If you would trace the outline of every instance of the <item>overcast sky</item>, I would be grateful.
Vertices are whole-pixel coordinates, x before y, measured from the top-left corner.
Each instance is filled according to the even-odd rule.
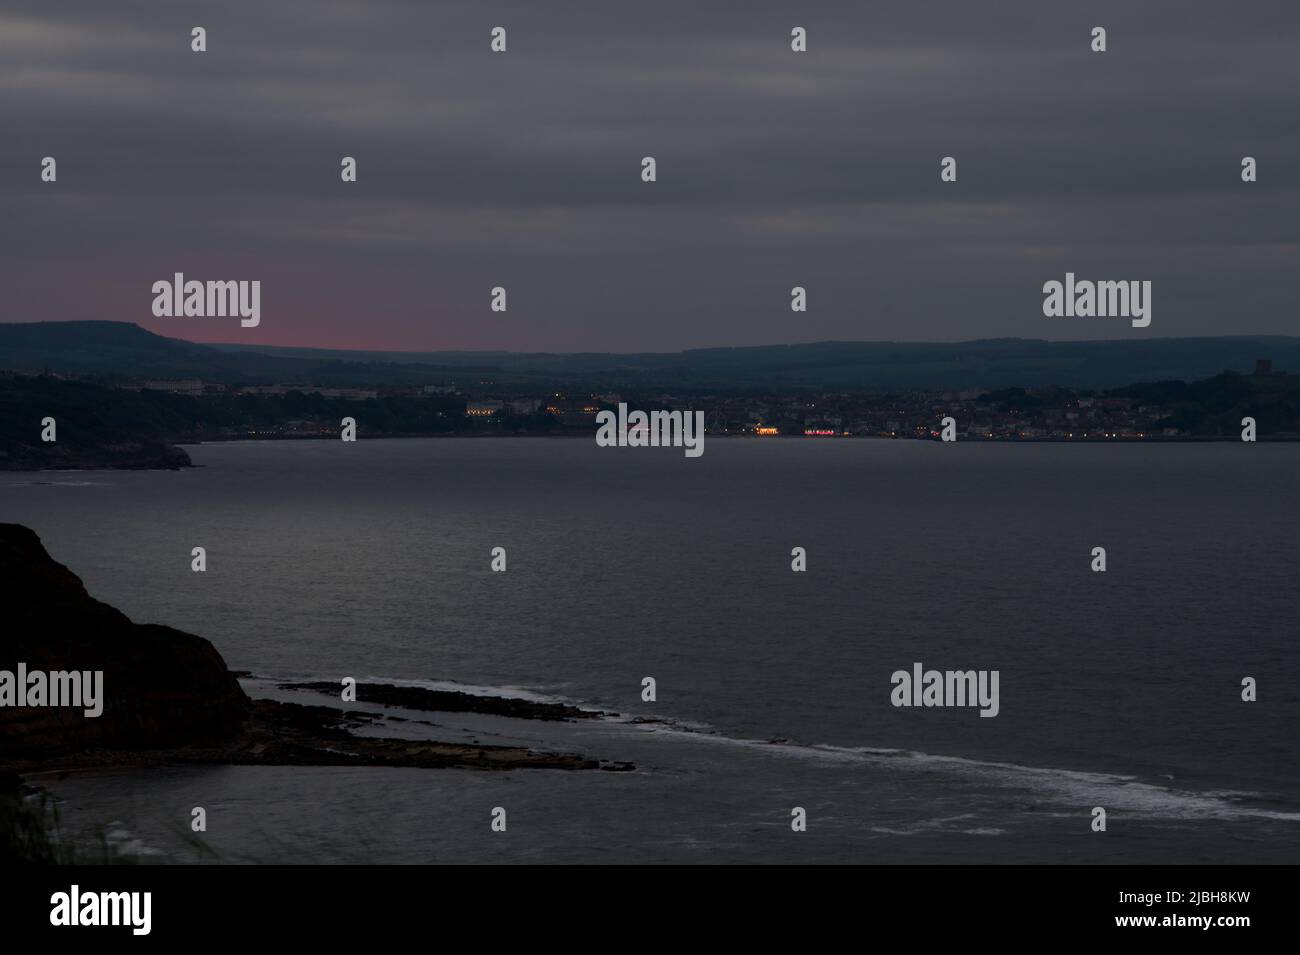
[[[1300,1],[1065,2],[978,0],[736,0],[466,0],[224,0],[206,3],[7,0],[0,12],[0,248],[4,320],[116,319],[189,340],[395,349],[646,350],[826,340],[957,340],[1009,336],[1067,339],[1300,332],[1295,292],[1300,256]],[[1152,325],[1137,330],[1124,320],[1044,318],[1042,284],[1069,271],[1082,278],[1152,280]],[[180,270],[195,279],[260,279],[262,324],[242,329],[237,319],[153,318],[151,284]],[[340,182],[340,157],[357,157],[359,182]],[[808,288],[809,312],[790,312],[791,286]],[[790,52],[791,27],[808,28],[809,52]],[[489,311],[489,290],[507,287],[509,312]],[[940,182],[940,157],[957,157],[958,182]],[[641,157],[658,159],[658,183],[640,182]],[[1244,155],[1259,159],[1259,182],[1240,182]],[[493,26],[508,30],[508,53],[489,52]],[[191,27],[208,29],[208,52],[190,52]],[[57,158],[58,183],[40,182],[40,159]],[[1090,51],[1090,30],[1108,28],[1108,53]]]

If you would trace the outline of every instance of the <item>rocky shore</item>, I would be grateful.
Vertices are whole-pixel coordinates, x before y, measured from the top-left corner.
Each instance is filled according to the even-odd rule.
[[[358,736],[351,732],[358,727],[382,725],[385,717],[327,707],[263,700],[250,702],[248,717],[238,734],[224,742],[205,741],[183,746],[134,748],[107,748],[43,757],[15,757],[2,764],[7,770],[25,774],[74,772],[95,769],[130,768],[170,765],[371,766],[434,769],[455,768],[502,770],[527,768],[628,770],[628,765],[604,763],[572,754],[538,752],[522,747],[452,743]]]
[[[8,672],[10,688],[21,663],[26,672],[102,671],[102,714],[90,718],[81,707],[15,704],[0,697],[0,772],[72,771],[119,766],[190,764],[342,765],[476,768],[627,769],[575,755],[538,752],[518,747],[383,738],[350,732],[359,726],[381,724],[385,717],[335,708],[249,698],[210,641],[169,627],[134,623],[121,612],[89,596],[77,575],[50,558],[36,534],[22,525],[0,524],[0,602],[8,618],[0,633],[0,682]],[[600,715],[561,705],[367,684],[361,693],[368,700],[421,709],[499,714],[525,719],[578,719]]]
[[[194,466],[185,449],[164,442],[142,440],[86,445],[77,445],[54,443],[43,445],[30,445],[0,449],[0,470],[19,471],[111,469],[142,470],[177,470]]]
[[[456,691],[441,691],[415,687],[360,682],[356,687],[358,700],[415,710],[457,713],[472,713],[538,720],[555,721],[599,718],[608,714],[601,711],[586,710],[568,704],[534,701],[519,698],[486,696]],[[282,689],[313,691],[338,696],[339,684],[321,682],[277,684]]]

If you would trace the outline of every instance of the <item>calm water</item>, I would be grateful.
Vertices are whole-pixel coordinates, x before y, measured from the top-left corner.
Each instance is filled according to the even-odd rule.
[[[436,715],[437,729],[401,723],[401,733],[509,741],[636,762],[636,773],[217,768],[103,775],[50,782],[72,827],[107,826],[111,839],[162,860],[206,859],[184,844],[192,805],[209,809],[207,844],[221,861],[1300,861],[1300,705],[1295,644],[1300,616],[1300,445],[1080,445],[709,439],[699,460],[670,449],[602,449],[583,439],[231,443],[190,448],[198,469],[181,473],[71,472],[3,476],[1,518],[35,527],[53,556],[135,620],[165,623],[209,637],[256,695],[274,678],[367,679],[504,687],[671,723],[563,725]],[[973,709],[891,707],[890,674],[917,661],[938,669],[999,669],[1001,715],[982,720]],[[1090,832],[1090,809],[1102,805],[1110,816],[1106,834]],[[489,832],[491,807],[507,807],[508,833]],[[808,809],[808,832],[790,832],[790,807]],[[790,572],[791,547],[808,549],[808,573]],[[208,548],[208,573],[189,571],[194,545]],[[508,573],[490,573],[489,551],[507,548]],[[1108,549],[1108,573],[1089,571],[1092,547]],[[1259,702],[1240,701],[1242,676],[1258,680]],[[641,678],[657,678],[658,702],[640,702]]]

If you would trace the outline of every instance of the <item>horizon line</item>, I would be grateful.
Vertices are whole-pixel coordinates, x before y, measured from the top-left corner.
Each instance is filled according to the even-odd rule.
[[[6,320],[0,320],[2,325],[77,325],[106,324],[130,326],[165,340],[212,348],[296,350],[422,355],[433,354],[464,355],[499,354],[572,356],[593,355],[630,356],[668,356],[704,351],[731,351],[751,349],[804,347],[818,345],[967,345],[1008,342],[1072,345],[1136,344],[1141,342],[1282,339],[1300,341],[1300,336],[1271,333],[1242,333],[1230,335],[1199,335],[1148,337],[1125,339],[1063,339],[1029,338],[1014,336],[951,340],[831,339],[798,342],[775,342],[759,344],[697,346],[669,351],[544,351],[497,349],[422,349],[375,347],[334,347],[314,345],[288,345],[247,342],[209,342],[159,334],[135,322],[115,319],[27,320]]]

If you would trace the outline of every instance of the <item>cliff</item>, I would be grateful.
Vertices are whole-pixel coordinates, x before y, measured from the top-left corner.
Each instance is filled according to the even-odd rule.
[[[78,576],[51,558],[32,529],[13,524],[0,524],[0,604],[7,620],[0,629],[0,670],[15,673],[20,662],[30,671],[103,670],[103,713],[91,719],[76,707],[0,706],[0,760],[70,755],[96,749],[132,750],[218,744],[237,738],[249,714],[250,702],[210,641],[166,626],[135,624],[121,612],[89,596]]]
[[[0,631],[0,679],[13,683],[21,663],[28,672],[97,671],[103,672],[103,712],[89,718],[82,707],[0,705],[0,782],[5,773],[169,764],[350,765],[500,769],[531,768],[627,770],[631,764],[607,763],[573,754],[536,752],[525,747],[437,742],[352,734],[355,727],[383,727],[390,717],[340,708],[249,699],[212,644],[203,638],[165,626],[135,624],[118,610],[89,596],[78,576],[49,556],[35,533],[24,526],[0,523],[0,605],[6,617]],[[459,700],[464,694],[411,695],[395,687],[365,685],[379,703],[452,711],[488,712],[525,719],[574,719],[600,716],[574,708],[512,700]],[[7,829],[0,817],[0,843]],[[337,699],[337,685],[327,685]]]

